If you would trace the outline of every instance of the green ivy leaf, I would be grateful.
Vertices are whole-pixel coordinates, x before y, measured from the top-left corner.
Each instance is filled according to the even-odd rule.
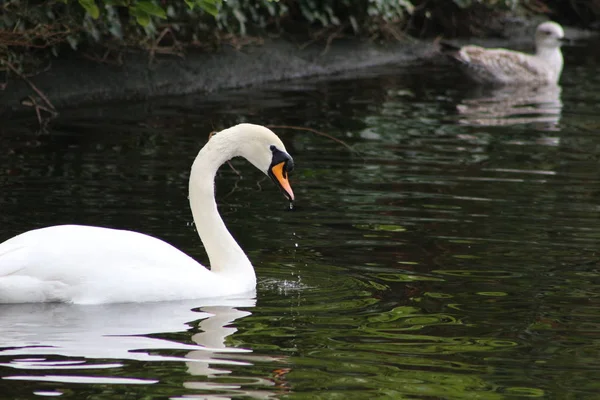
[[[136,15],[146,14],[149,19],[149,16],[154,16],[163,19],[167,19],[166,11],[156,4],[149,1],[139,1],[134,6],[136,10]]]
[[[100,13],[99,9],[94,0],[78,0],[79,3],[86,11],[92,18],[96,19],[98,18]]]
[[[196,4],[197,3],[193,0],[184,0],[184,1],[191,11],[192,10],[193,10]]]

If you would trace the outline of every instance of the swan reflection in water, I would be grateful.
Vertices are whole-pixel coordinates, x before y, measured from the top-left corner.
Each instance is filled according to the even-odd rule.
[[[534,124],[538,130],[549,131],[558,131],[562,110],[561,87],[557,85],[546,85],[537,87],[523,86],[509,86],[494,88],[478,87],[471,92],[469,97],[456,106],[459,116],[459,124],[474,126],[504,126],[518,124]]]
[[[200,301],[185,301],[154,303],[132,303],[86,306],[67,304],[24,304],[0,306],[0,366],[13,368],[17,370],[40,370],[48,373],[7,374],[5,369],[3,379],[38,381],[119,384],[154,384],[159,380],[112,377],[110,373],[99,373],[96,371],[122,367],[124,360],[149,361],[177,361],[186,363],[188,373],[194,376],[213,377],[217,375],[232,373],[226,367],[250,365],[255,361],[266,361],[267,357],[253,355],[250,349],[227,347],[225,343],[227,337],[238,331],[231,323],[251,315],[251,311],[241,310],[237,307],[250,308],[255,306],[255,298],[237,298],[232,299],[216,299],[211,302],[203,301],[200,311],[196,311]],[[203,380],[185,382],[183,387],[194,390],[231,390],[238,394],[263,398],[274,394],[257,391],[248,391],[235,383],[221,384]],[[182,343],[147,335],[183,332],[187,331],[198,322],[191,339],[194,344]],[[270,379],[240,377],[245,381],[264,386],[274,384]],[[172,350],[182,350],[188,352],[183,356],[160,355],[158,350],[168,352]],[[91,369],[99,376],[91,376],[80,372]],[[75,375],[64,375],[66,370],[71,370]],[[54,356],[68,357],[73,360],[58,359]],[[61,375],[52,375],[58,371]]]

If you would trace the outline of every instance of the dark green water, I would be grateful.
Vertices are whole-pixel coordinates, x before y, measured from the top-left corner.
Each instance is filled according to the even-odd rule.
[[[569,47],[561,90],[475,90],[455,71],[442,66],[391,67],[336,79],[295,82],[216,95],[203,95],[66,110],[51,126],[51,135],[37,136],[31,119],[4,123],[0,136],[0,241],[33,228],[65,222],[127,228],[161,237],[205,263],[206,257],[193,229],[186,196],[188,168],[210,131],[246,121],[270,125],[296,125],[318,129],[346,141],[356,152],[311,133],[276,128],[297,163],[291,182],[299,202],[293,212],[274,186],[242,160],[233,163],[243,174],[242,180],[225,166],[217,182],[219,207],[229,227],[255,265],[259,279],[257,299],[240,299],[221,306],[192,302],[100,306],[34,305],[0,306],[0,398],[20,399],[59,395],[64,399],[263,398],[418,399],[600,398],[600,132],[598,56],[588,56],[584,47]]]

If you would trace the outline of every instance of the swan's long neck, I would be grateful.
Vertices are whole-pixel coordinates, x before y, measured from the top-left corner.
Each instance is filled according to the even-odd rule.
[[[211,270],[218,274],[231,275],[231,279],[241,280],[253,284],[256,280],[254,270],[248,258],[227,229],[218,211],[214,193],[214,181],[218,168],[225,162],[236,155],[237,149],[234,141],[228,140],[224,132],[212,138],[201,150],[193,163],[189,183],[189,199],[195,225],[210,260]]]

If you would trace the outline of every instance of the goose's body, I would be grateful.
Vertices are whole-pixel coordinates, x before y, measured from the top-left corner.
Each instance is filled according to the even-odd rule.
[[[284,191],[289,199],[293,201],[293,194],[287,180],[287,173],[294,165],[283,144],[275,134],[261,125],[241,124],[215,134],[199,153],[192,167],[190,178],[190,203],[196,227],[211,261],[211,271],[184,253],[162,240],[137,232],[89,226],[71,225],[54,226],[25,232],[0,244],[0,303],[47,302],[69,302],[81,304],[158,301],[229,296],[255,291],[256,277],[252,264],[226,228],[218,212],[214,196],[214,177],[219,166],[234,156],[241,155],[272,178]]]
[[[563,64],[563,58],[560,48],[564,33],[561,26],[553,22],[544,22],[537,27],[535,36],[536,54],[528,54],[506,49],[491,49],[470,45],[454,49],[448,53],[459,62],[465,72],[470,78],[479,83],[490,84],[556,84],[562,72]]]

